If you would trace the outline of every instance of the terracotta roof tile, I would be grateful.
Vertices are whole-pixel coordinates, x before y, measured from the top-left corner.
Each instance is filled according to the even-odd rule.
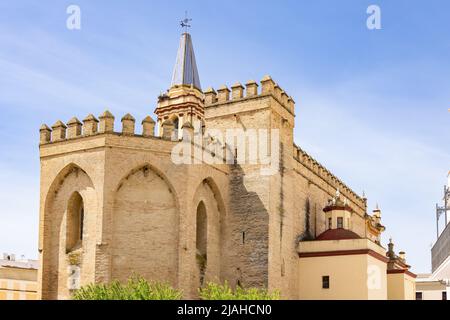
[[[357,234],[352,231],[345,229],[340,228],[336,229],[330,229],[324,232],[317,237],[316,240],[335,240],[354,239],[361,239],[361,237]]]

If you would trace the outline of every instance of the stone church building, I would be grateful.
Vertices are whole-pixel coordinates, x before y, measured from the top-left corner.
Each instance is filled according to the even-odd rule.
[[[69,299],[72,291],[86,284],[128,279],[133,273],[151,280],[167,282],[183,291],[185,298],[197,298],[197,289],[208,281],[221,282],[228,281],[232,286],[261,287],[280,291],[284,299],[373,299],[404,298],[408,295],[414,274],[409,272],[403,255],[387,254],[380,242],[380,235],[384,228],[381,224],[381,213],[378,209],[368,215],[367,201],[294,143],[293,134],[296,110],[294,100],[267,75],[258,83],[254,81],[202,91],[190,34],[182,33],[170,90],[158,97],[155,121],[149,116],[137,123],[130,113],[121,118],[121,129],[115,130],[115,117],[108,111],[96,117],[90,113],[82,122],[73,117],[66,123],[58,121],[50,128],[44,124],[40,130],[40,158],[41,166],[38,294],[41,299]],[[269,139],[270,151],[276,155],[274,173],[263,173],[262,168],[271,165],[255,161],[240,161],[255,145],[250,132],[277,132]],[[226,142],[223,137],[231,130],[238,133],[234,138],[244,142],[244,150]],[[173,151],[184,146],[182,155],[192,162],[178,163]],[[389,287],[390,274],[395,276],[395,289]]]

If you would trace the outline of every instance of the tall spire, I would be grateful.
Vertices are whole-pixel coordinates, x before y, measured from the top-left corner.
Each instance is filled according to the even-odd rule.
[[[204,117],[204,96],[201,87],[193,47],[191,37],[187,30],[190,26],[191,19],[188,19],[186,13],[186,18],[179,24],[186,30],[182,33],[172,78],[171,86],[166,93],[162,94],[158,97],[158,104],[155,113],[157,114],[158,132],[159,137],[163,134],[163,123],[170,120],[175,126],[175,131],[178,135],[178,140],[183,137],[182,131],[184,130],[183,126],[185,122],[188,122],[196,128],[201,128]]]
[[[180,43],[177,55],[175,66],[173,72],[171,86],[180,85],[189,85],[201,90],[201,86],[196,63],[194,51],[192,43],[191,35],[185,31],[181,37]]]

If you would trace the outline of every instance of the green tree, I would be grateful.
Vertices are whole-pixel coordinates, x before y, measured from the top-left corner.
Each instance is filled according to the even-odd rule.
[[[199,289],[199,295],[201,299],[206,300],[280,300],[280,293],[276,291],[272,293],[265,289],[251,288],[243,288],[239,286],[233,291],[226,281],[223,285],[210,282],[205,285],[204,287]]]
[[[85,286],[74,292],[73,297],[74,300],[180,300],[182,296],[182,292],[173,288],[167,283],[150,282],[139,276],[133,275],[127,282],[125,285],[116,280],[108,284],[92,284]]]

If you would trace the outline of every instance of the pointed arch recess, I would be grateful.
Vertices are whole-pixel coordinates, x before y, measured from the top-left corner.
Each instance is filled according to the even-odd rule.
[[[126,281],[133,273],[138,274],[149,280],[162,281],[168,282],[175,286],[177,282],[179,230],[179,211],[178,198],[172,185],[165,175],[153,165],[145,163],[128,172],[118,183],[114,196],[113,212],[111,226],[112,241],[111,274],[112,279]]]

